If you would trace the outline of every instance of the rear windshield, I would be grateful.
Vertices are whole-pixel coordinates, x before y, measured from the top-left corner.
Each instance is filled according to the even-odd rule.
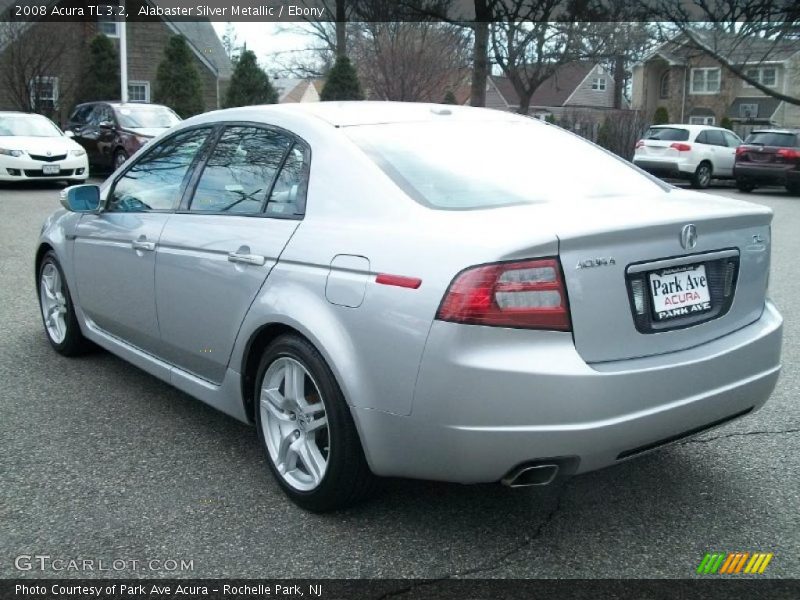
[[[685,141],[689,139],[689,131],[681,128],[665,127],[651,127],[645,134],[644,138],[652,140],[677,141]]]
[[[796,146],[796,138],[795,134],[789,133],[767,132],[753,132],[745,139],[745,144],[749,144],[769,146],[790,147]]]
[[[648,194],[661,189],[657,183],[620,159],[567,132],[531,119],[523,121],[462,121],[389,124],[348,127],[345,132],[404,192],[423,205],[437,209],[462,210],[608,196],[624,194]]]

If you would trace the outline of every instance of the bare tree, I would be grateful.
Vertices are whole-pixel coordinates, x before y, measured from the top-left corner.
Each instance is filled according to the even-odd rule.
[[[447,90],[457,86],[460,80],[464,79],[470,62],[469,40],[461,27],[442,23],[422,22],[368,22],[361,24],[360,35],[356,36],[351,45],[351,54],[359,71],[359,76],[366,90],[372,95],[383,99],[401,101],[441,101]]]
[[[759,79],[757,67],[763,63],[776,60],[781,55],[796,52],[800,33],[800,11],[789,9],[789,4],[764,0],[729,0],[725,2],[714,0],[696,0],[688,5],[668,0],[663,0],[658,5],[657,18],[667,22],[680,34],[672,42],[677,45],[682,45],[714,59],[734,75],[768,96],[796,105],[800,105],[800,98],[765,84]]]

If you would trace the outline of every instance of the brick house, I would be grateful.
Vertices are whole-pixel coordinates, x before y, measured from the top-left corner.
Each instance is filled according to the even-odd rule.
[[[666,108],[670,122],[720,125],[724,117],[730,120],[734,130],[742,136],[755,128],[765,126],[800,127],[800,106],[790,104],[771,97],[745,82],[713,58],[688,44],[685,36],[681,35],[660,46],[633,68],[632,107],[641,110],[651,119],[658,106]],[[709,47],[713,47],[739,69],[746,70],[763,84],[789,96],[800,97],[800,40],[776,44],[768,40],[754,38],[743,43],[730,36],[718,35],[712,38],[709,33],[697,32]]]
[[[0,110],[17,110],[42,112],[60,123],[64,122],[75,104],[82,100],[81,83],[90,41],[98,34],[103,33],[119,46],[119,23],[109,18],[97,18],[80,21],[12,23],[8,19],[8,11],[14,0],[0,0],[0,23],[8,32],[13,25],[15,34],[0,35]],[[212,110],[220,107],[232,73],[232,65],[211,22],[185,22],[155,19],[151,21],[127,21],[128,74],[129,101],[147,102],[154,101],[157,68],[163,58],[168,39],[175,34],[184,36],[192,53],[200,76],[205,110]],[[129,14],[134,13],[146,0],[130,0],[126,2]],[[37,52],[41,56],[38,68],[30,67]],[[50,6],[57,6],[60,2],[50,2]],[[25,74],[24,69],[30,69],[30,74]],[[7,84],[13,80],[17,86]]]

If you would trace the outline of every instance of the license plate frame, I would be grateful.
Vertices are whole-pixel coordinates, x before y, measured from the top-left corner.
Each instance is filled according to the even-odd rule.
[[[670,267],[647,272],[648,291],[652,310],[652,317],[654,322],[661,323],[698,315],[712,311],[713,307],[711,300],[710,285],[705,263],[695,263],[676,267]]]

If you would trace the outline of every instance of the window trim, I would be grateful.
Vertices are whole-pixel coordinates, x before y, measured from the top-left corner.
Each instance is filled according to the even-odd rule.
[[[30,101],[31,107],[35,110],[41,110],[41,107],[36,104],[42,101],[52,101],[53,109],[56,110],[59,104],[59,76],[41,75],[32,77],[29,83],[30,87]],[[37,97],[36,91],[38,84],[42,81],[52,83],[52,99],[48,98],[41,98]]]
[[[294,133],[281,127],[259,122],[243,121],[222,121],[214,123],[218,129],[214,136],[213,143],[203,150],[202,160],[192,165],[193,173],[182,194],[180,203],[173,212],[176,214],[256,218],[301,220],[305,217],[310,176],[311,150],[310,145],[303,139]],[[290,139],[290,143],[282,159],[279,167],[270,185],[270,195],[278,176],[285,163],[286,159],[294,146],[298,146],[303,150],[304,162],[297,199],[297,212],[290,214],[266,213],[267,201],[264,204],[260,213],[236,213],[213,211],[190,211],[190,205],[200,179],[210,156],[223,133],[228,127],[252,127],[280,133]]]
[[[152,209],[142,212],[147,214],[152,213],[164,214],[176,212],[176,208],[180,206],[186,191],[186,187],[191,180],[200,157],[206,153],[209,142],[217,133],[218,123],[204,123],[181,129],[160,140],[158,144],[147,148],[143,154],[134,161],[128,161],[121,172],[111,183],[98,211],[100,213],[120,213],[124,211],[108,210],[108,204],[120,180],[134,167],[147,157],[158,147],[179,135],[201,129],[210,129],[209,133],[199,151],[190,164],[182,181],[177,201],[170,209]]]
[[[664,99],[669,98],[670,71],[666,69],[662,74],[659,80],[659,98]]]
[[[151,86],[149,80],[130,80],[128,83],[128,98],[129,102],[138,103],[151,103]],[[141,86],[145,88],[144,100],[130,100],[130,90],[131,86]]]
[[[715,116],[711,115],[689,115],[689,124],[692,125],[715,126]],[[702,119],[702,122],[692,121],[696,119]],[[708,122],[709,118],[712,121]]]
[[[761,66],[757,67],[745,68],[744,74],[750,76],[747,72],[756,71],[756,77],[753,77],[762,85],[771,88],[776,88],[778,85],[778,70],[776,66]],[[763,72],[770,69],[774,74],[774,80],[772,84],[766,84],[763,80]],[[743,87],[754,89],[756,87],[742,78]]]
[[[119,2],[114,2],[108,1],[98,3],[96,9],[98,13],[96,16],[97,29],[97,33],[112,39],[119,39],[121,30],[120,22],[116,15],[116,12],[119,8]],[[114,33],[107,33],[101,30],[101,23],[114,23]],[[100,7],[112,7],[113,15],[104,15],[99,14]]]
[[[592,78],[591,87],[592,91],[607,91],[607,78],[603,75],[597,75]]]
[[[722,86],[721,67],[700,67],[698,68],[692,68],[690,71],[689,93],[692,95],[716,95],[720,94]],[[716,90],[712,91],[708,91],[708,77],[707,73],[715,70],[718,74],[718,86]],[[695,91],[694,81],[695,79],[695,74],[699,72],[703,72],[704,76],[703,80],[704,88],[702,91]]]

